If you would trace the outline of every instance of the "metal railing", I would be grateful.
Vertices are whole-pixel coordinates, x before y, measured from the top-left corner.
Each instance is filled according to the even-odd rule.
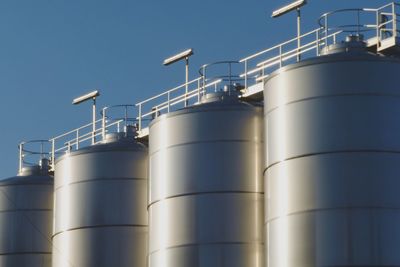
[[[130,125],[134,125],[137,123],[136,114],[136,105],[127,104],[123,105],[116,105],[105,107],[101,110],[102,122],[101,130],[102,132],[102,139],[105,140],[107,132],[119,132],[123,131],[126,127]],[[122,115],[119,115],[121,111]]]
[[[40,160],[45,159],[49,159],[51,155],[49,154],[50,148],[50,144],[49,140],[30,140],[32,141],[22,142],[18,145],[19,153],[19,159],[18,172],[21,173],[24,167],[30,166],[34,166],[39,164]]]
[[[391,37],[396,40],[398,37],[400,32],[398,23],[399,25],[400,19],[399,21],[400,11],[400,4],[393,2],[389,4],[377,9],[376,14],[377,27],[376,28],[376,33],[378,41],[377,44],[377,49],[379,52],[383,42],[387,39]]]
[[[287,64],[297,62],[299,54],[303,58],[310,57],[310,51],[316,51],[312,56],[319,56],[322,48],[337,42],[337,36],[343,31],[337,31],[326,36],[320,37],[321,30],[319,28],[292,39],[242,59],[239,62],[243,63],[244,67],[244,72],[239,76],[244,78],[245,84],[245,88],[247,88],[253,84],[261,81],[266,78],[275,70],[282,67]],[[300,38],[301,43],[306,43],[298,47],[296,46]]]
[[[92,135],[95,139],[94,144],[104,139],[108,130],[120,131],[121,127],[133,123],[137,123],[138,134],[146,132],[149,122],[160,115],[193,105],[201,101],[201,97],[210,91],[217,91],[224,85],[228,84],[230,89],[233,83],[245,83],[242,87],[244,91],[266,79],[272,72],[286,65],[311,57],[320,56],[323,49],[328,49],[330,45],[335,44],[345,39],[348,34],[364,35],[367,42],[376,46],[376,51],[379,52],[385,40],[392,37],[396,38],[399,34],[398,22],[400,4],[393,2],[379,8],[347,9],[330,12],[322,15],[318,21],[320,27],[289,40],[236,61],[225,61],[204,65],[200,68],[199,77],[133,105],[122,105],[107,107],[102,110],[102,118],[93,123],[88,124],[48,140],[52,144],[49,153],[53,169],[56,155],[74,149],[79,149],[82,145],[91,145]],[[229,67],[224,74],[210,74],[212,68],[223,65]],[[123,115],[111,118],[111,109],[123,109]],[[23,156],[20,155],[20,162],[23,162]],[[127,114],[133,110],[133,116]]]
[[[157,117],[163,112],[169,113],[170,112],[186,106],[190,106],[200,101],[202,96],[211,88],[215,91],[220,83],[222,82],[222,79],[213,80],[205,83],[203,77],[199,77],[189,82],[168,90],[167,91],[140,102],[136,104],[138,111],[137,122],[138,120],[138,131],[140,131],[148,125],[148,122]],[[186,86],[188,87],[187,92],[186,91]]]
[[[340,30],[345,34],[362,35],[367,40],[372,40],[373,43],[377,45],[377,53],[381,45],[384,40],[392,37],[396,38],[399,34],[398,20],[400,3],[393,2],[379,8],[345,9],[329,12],[324,14],[319,18],[318,22],[323,32],[327,36],[330,32]]]

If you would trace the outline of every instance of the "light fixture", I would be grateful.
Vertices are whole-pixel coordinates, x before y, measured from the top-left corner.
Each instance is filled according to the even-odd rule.
[[[73,100],[72,104],[77,105],[75,104],[79,104],[88,100],[93,99],[99,96],[100,96],[100,92],[96,90],[81,96],[74,99]]]
[[[272,13],[272,18],[275,18],[281,16],[285,14],[301,7],[307,4],[307,0],[299,0],[276,10]]]
[[[79,97],[73,99],[72,104],[76,105],[84,102],[88,100],[92,100],[93,101],[92,108],[92,145],[96,143],[96,99],[99,95],[100,97],[100,92],[97,90],[95,90]],[[78,142],[78,140],[75,141]],[[78,148],[78,143],[77,146]]]
[[[163,65],[166,66],[167,66],[183,59],[185,59],[193,55],[193,49],[188,49],[184,51],[175,55],[164,60]]]
[[[166,59],[163,61],[163,65],[166,66],[170,65],[183,59],[184,59],[186,64],[185,73],[185,99],[184,106],[186,107],[188,104],[187,96],[188,92],[189,78],[189,57],[193,55],[193,48],[192,50],[191,48],[184,51]]]
[[[290,4],[276,10],[272,12],[272,18],[276,18],[288,13],[294,10],[297,10],[297,61],[301,61],[301,48],[300,50],[301,44],[301,13],[300,8],[305,5],[307,4],[307,0],[300,0],[293,2]]]

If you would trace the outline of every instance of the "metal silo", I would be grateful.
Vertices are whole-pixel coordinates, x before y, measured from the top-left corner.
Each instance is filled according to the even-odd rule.
[[[20,165],[20,170],[17,176],[0,181],[0,266],[9,267],[51,267],[52,247],[51,240],[53,209],[53,178],[49,175],[48,168],[48,160],[44,158],[40,161],[40,165],[24,166]]]
[[[281,68],[266,79],[264,92],[265,102],[266,157],[265,182],[266,193],[267,265],[272,267],[351,266],[400,266],[400,176],[400,91],[397,85],[400,69],[400,59],[367,52],[367,45],[357,36],[351,36],[346,41],[324,49],[325,55]]]
[[[73,266],[80,267],[108,267],[112,266],[125,267],[146,267],[148,226],[147,211],[147,164],[148,152],[146,146],[136,141],[131,126],[129,131],[109,134],[101,143],[76,150],[68,153],[57,160],[55,167],[55,217],[53,237],[54,247],[53,267]]]
[[[238,100],[238,96],[232,92],[219,92],[205,95],[199,104],[159,116],[150,124],[149,137],[150,182],[149,193],[149,251],[149,267],[234,267],[263,266],[263,201],[264,197],[262,179],[263,146],[262,135],[263,129],[262,108]]]

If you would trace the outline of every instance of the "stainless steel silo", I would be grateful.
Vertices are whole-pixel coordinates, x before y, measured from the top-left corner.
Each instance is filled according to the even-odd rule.
[[[206,95],[201,104],[159,116],[150,124],[149,145],[150,174],[149,199],[149,267],[263,267],[263,202],[264,198],[262,180],[263,145],[262,136],[263,129],[262,108],[238,100],[237,96],[231,96],[223,92]]]
[[[37,166],[24,167],[17,176],[0,181],[0,266],[9,267],[51,267],[51,260],[52,246],[51,241],[53,210],[53,178],[49,175],[47,165],[42,164],[43,167]],[[43,159],[43,163],[48,162]]]
[[[55,211],[53,240],[55,248],[53,252],[53,267],[73,266],[78,267],[142,267],[146,266],[148,229],[147,206],[147,186],[148,152],[146,146],[136,141],[133,136],[122,133],[109,134],[103,143],[83,148],[65,155],[58,159],[55,166]]]
[[[325,50],[326,55],[291,65],[278,70],[266,80],[264,93],[265,101],[266,162],[265,166],[266,216],[267,267],[299,267],[400,266],[400,92],[397,81],[400,71],[400,59],[368,53],[364,43],[350,38],[347,43],[338,44]]]

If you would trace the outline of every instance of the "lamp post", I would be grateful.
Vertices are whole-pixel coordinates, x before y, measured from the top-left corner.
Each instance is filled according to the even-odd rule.
[[[307,0],[299,0],[276,10],[272,12],[272,18],[276,18],[295,10],[297,11],[297,48],[298,46],[297,53],[297,61],[301,60],[300,50],[301,44],[300,35],[301,37],[301,12],[300,8],[303,6],[307,4]]]
[[[189,57],[193,55],[193,49],[188,49],[184,51],[166,59],[163,61],[163,65],[166,66],[170,65],[183,59],[185,60],[185,108],[188,104],[187,97],[188,90],[189,74]]]
[[[73,100],[72,104],[76,105],[84,102],[91,99],[93,101],[92,108],[92,145],[95,144],[95,140],[96,122],[96,99],[99,95],[100,97],[100,92],[96,90],[81,96],[74,99]]]

